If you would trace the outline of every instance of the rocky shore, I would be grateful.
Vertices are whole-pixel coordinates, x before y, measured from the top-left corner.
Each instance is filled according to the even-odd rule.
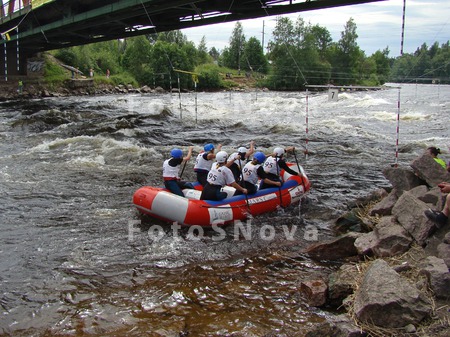
[[[116,86],[102,83],[102,84],[95,83],[92,78],[67,79],[62,85],[57,86],[47,85],[41,81],[33,80],[26,81],[21,94],[18,90],[18,86],[15,80],[11,80],[8,82],[2,82],[0,86],[0,99],[4,100],[13,99],[28,99],[50,97],[81,96],[98,95],[127,94],[139,93],[146,94],[159,94],[166,93],[166,90],[160,87],[152,88],[145,86],[138,88],[136,88],[131,85],[118,85]],[[175,92],[177,89],[173,89]]]
[[[311,306],[330,308],[343,311],[335,320],[319,325],[307,334],[308,337],[323,336],[435,336],[442,337],[450,335],[450,227],[449,223],[439,228],[423,214],[428,208],[441,210],[445,199],[436,185],[443,181],[450,182],[450,175],[426,153],[411,163],[409,167],[388,167],[382,172],[392,185],[392,190],[375,193],[380,201],[370,203],[362,210],[360,206],[336,221],[336,226],[343,234],[331,241],[315,244],[307,248],[305,253],[317,260],[336,260],[343,261],[342,267],[326,279],[310,280],[301,284],[300,291]]]

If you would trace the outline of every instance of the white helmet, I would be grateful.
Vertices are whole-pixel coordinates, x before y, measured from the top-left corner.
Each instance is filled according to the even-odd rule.
[[[228,155],[227,152],[223,151],[219,151],[216,155],[216,161],[219,163],[225,163],[227,159]]]
[[[280,147],[275,147],[273,153],[278,157],[282,157],[280,156],[284,155],[285,151],[284,149]]]
[[[246,153],[247,152],[247,148],[245,147],[239,147],[238,149],[238,153]]]

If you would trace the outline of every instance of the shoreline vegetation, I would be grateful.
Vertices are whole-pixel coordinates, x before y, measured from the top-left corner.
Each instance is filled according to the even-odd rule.
[[[300,15],[295,21],[287,17],[279,18],[266,49],[256,37],[247,38],[244,34],[242,25],[238,20],[230,36],[229,44],[220,51],[214,47],[208,49],[205,36],[197,46],[179,30],[83,45],[43,52],[26,60],[27,76],[13,76],[5,73],[5,81],[0,81],[1,99],[9,99],[19,96],[19,80],[23,83],[21,98],[30,98],[54,96],[83,95],[135,92],[149,93],[155,90],[167,92],[174,91],[266,90],[281,91],[303,91],[306,87],[335,85],[344,86],[378,87],[388,82],[399,83],[423,83],[446,84],[450,83],[449,67],[444,66],[450,55],[450,41],[440,44],[436,42],[429,46],[425,42],[412,53],[406,53],[399,57],[389,57],[389,47],[367,56],[358,45],[357,25],[352,17],[347,21],[338,41],[333,40],[327,28],[305,22]]]

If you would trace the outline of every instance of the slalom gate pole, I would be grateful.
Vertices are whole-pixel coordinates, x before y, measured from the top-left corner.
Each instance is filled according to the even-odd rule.
[[[7,83],[8,79],[7,64],[7,50],[6,43],[4,43],[4,59],[5,71],[4,76],[5,74],[5,80]]]
[[[195,95],[195,122],[197,126],[197,110],[198,112],[197,103],[197,83],[198,82],[194,81]]]
[[[309,126],[309,104],[308,95],[309,93],[307,88],[306,91],[306,121],[305,119],[306,127],[306,137],[305,144],[306,142],[305,149],[305,154],[306,160],[308,157],[308,146],[309,138],[308,140]]]
[[[181,97],[181,93],[180,78],[179,74],[177,75],[178,79],[178,83],[179,97],[179,103],[180,115],[180,119],[182,119],[182,112]]]
[[[16,29],[17,39],[17,69],[18,74],[20,74],[20,57],[19,40],[19,29],[17,25]]]
[[[398,167],[398,163],[399,139],[399,133],[400,115],[400,92],[401,88],[398,88],[398,93],[397,112],[397,119],[396,136],[396,140],[395,157],[395,161],[394,166],[397,167]]]

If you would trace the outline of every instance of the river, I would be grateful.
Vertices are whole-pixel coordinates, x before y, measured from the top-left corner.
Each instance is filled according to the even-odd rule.
[[[443,159],[449,160],[450,130],[448,125],[450,109],[450,86],[405,84],[381,90],[340,92],[337,101],[329,100],[326,92],[232,92],[209,93],[88,96],[6,101],[0,103],[0,255],[1,310],[0,336],[168,336],[175,333],[181,336],[226,336],[303,335],[311,325],[326,320],[333,312],[309,307],[298,292],[300,282],[323,277],[339,266],[333,262],[314,262],[301,252],[310,244],[334,236],[333,223],[355,200],[389,184],[382,174],[382,169],[395,163],[405,166],[431,145],[441,147]],[[134,191],[144,185],[161,185],[162,163],[174,146],[186,150],[191,144],[197,154],[205,143],[223,144],[223,149],[230,153],[240,146],[247,146],[253,139],[258,150],[269,152],[276,146],[296,146],[298,158],[312,183],[312,189],[302,204],[248,220],[252,235],[250,239],[231,225],[225,228],[226,235],[219,240],[211,229],[193,236],[188,227],[174,230],[171,225],[139,216],[131,201]],[[155,237],[149,229],[156,225],[164,227],[165,236]],[[184,179],[194,179],[192,159],[184,173]],[[272,225],[275,231],[269,238],[262,229]]]

